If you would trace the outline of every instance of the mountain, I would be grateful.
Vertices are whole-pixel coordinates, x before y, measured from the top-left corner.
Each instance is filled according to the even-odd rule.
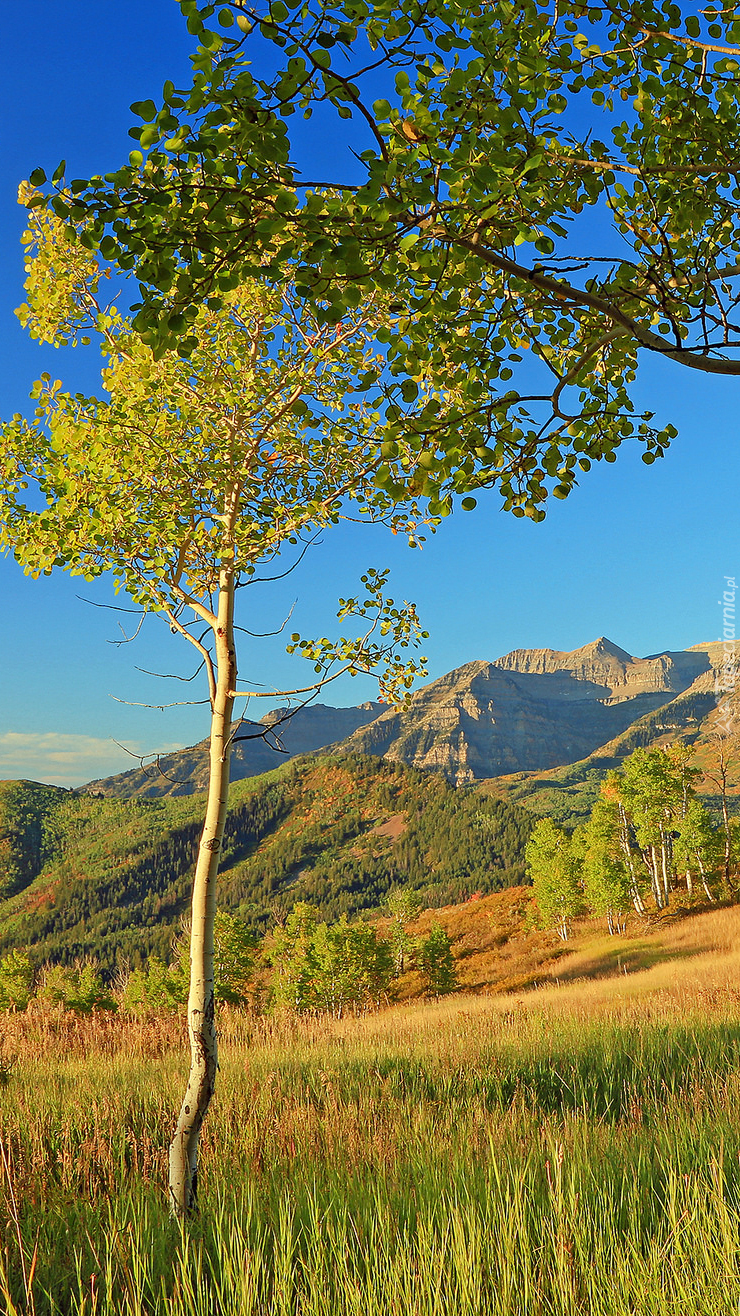
[[[339,708],[313,703],[293,712],[284,707],[271,710],[258,722],[244,721],[237,730],[231,762],[231,780],[236,781],[268,772],[295,756],[312,752],[343,740],[358,728],[377,717],[384,707],[380,703],[367,702],[355,707]],[[84,789],[92,794],[123,798],[134,797],[153,798],[196,794],[206,789],[209,769],[208,741],[204,740],[192,747],[161,756],[151,764],[88,783]]]
[[[634,658],[603,637],[568,654],[552,650],[516,650],[493,663],[479,662],[464,665],[414,694],[407,709],[387,711],[346,739],[343,747],[354,752],[368,753],[442,772],[457,784],[519,772],[548,769],[583,759],[625,731],[646,714],[664,706],[702,679],[713,685],[711,661],[705,649]]]
[[[724,658],[721,643],[636,658],[603,637],[575,651],[517,650],[494,662],[468,663],[418,691],[400,712],[369,704],[347,710],[310,705],[285,723],[281,709],[242,729],[219,875],[219,902],[261,929],[300,900],[310,900],[329,918],[379,907],[393,884],[408,883],[434,905],[515,884],[524,878],[523,851],[535,813],[571,824],[586,817],[604,775],[637,747],[665,744],[679,736],[692,742],[704,775],[699,789],[716,800],[720,715],[715,684]],[[206,742],[162,759],[163,773],[138,769],[73,792],[29,782],[0,782],[0,951],[28,945],[37,961],[95,954],[110,973],[124,962],[139,963],[152,951],[165,956],[187,904],[204,804]],[[740,716],[723,742],[731,757],[729,790],[740,798]],[[324,739],[338,741],[330,755],[319,754]]]
[[[571,826],[586,821],[600,788],[601,782],[608,771],[620,768],[625,758],[639,747],[659,747],[680,738],[694,744],[696,762],[706,773],[712,770],[717,747],[710,747],[712,722],[716,712],[716,701],[713,693],[692,688],[634,722],[627,730],[582,760],[550,770],[518,773],[491,778],[478,787],[490,797],[521,804],[534,814],[551,816],[557,823]],[[740,791],[740,760],[736,760],[729,784],[730,792]],[[697,783],[701,794],[712,796],[716,788],[707,775]]]
[[[218,906],[239,914],[260,931],[287,913],[296,901],[309,900],[329,919],[379,908],[391,886],[406,882],[422,893],[426,904],[442,904],[515,885],[524,880],[524,847],[533,823],[520,807],[457,790],[441,777],[372,758],[328,756],[296,759],[267,774],[236,783],[232,789],[218,881]],[[182,916],[188,910],[193,870],[204,810],[202,794],[176,798],[109,798],[51,789],[50,798],[40,801],[32,783],[15,783],[15,812],[44,813],[44,850],[0,902],[0,955],[15,946],[27,947],[36,961],[69,961],[92,954],[110,974],[125,963],[140,964],[152,951],[166,957]],[[26,832],[18,828],[8,847],[9,858],[27,854]]]
[[[571,692],[576,699],[590,697],[610,702],[619,702],[644,694],[681,693],[702,674],[710,671],[709,657],[702,648],[677,652],[665,652],[642,659],[633,657],[603,636],[595,641],[570,653],[550,650],[515,650],[496,661],[496,668],[528,675],[543,675],[549,677],[560,674],[572,680]]]
[[[602,637],[570,653],[547,649],[515,650],[494,662],[471,661],[415,692],[406,707],[394,711],[373,703],[343,710],[313,704],[281,723],[285,710],[273,710],[258,723],[244,723],[235,747],[234,780],[267,770],[286,757],[331,747],[351,753],[378,756],[424,770],[441,772],[456,786],[523,772],[544,772],[585,760],[652,714],[689,692],[714,697],[715,672],[722,662],[721,644],[701,645],[689,650],[634,657],[606,638]],[[207,745],[205,741],[194,747],[163,757],[158,765],[90,783],[87,790],[120,797],[182,795],[204,789],[207,778]],[[281,738],[283,754],[273,745],[277,735]],[[715,703],[708,701],[701,716],[706,716]]]

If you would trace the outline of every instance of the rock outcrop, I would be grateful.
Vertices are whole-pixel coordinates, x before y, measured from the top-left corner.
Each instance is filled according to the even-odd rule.
[[[477,662],[467,664],[417,692],[406,710],[386,712],[345,740],[341,748],[383,756],[425,769],[442,771],[457,784],[517,772],[553,768],[585,757],[628,728],[636,719],[672,700],[711,668],[706,652],[667,653],[638,660],[603,638],[567,654],[552,650],[516,650],[493,663]]]

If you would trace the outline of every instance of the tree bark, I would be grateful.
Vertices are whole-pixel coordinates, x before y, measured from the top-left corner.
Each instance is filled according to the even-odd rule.
[[[665,905],[668,906],[670,899],[670,887],[667,850],[667,843],[665,833],[661,827],[661,858],[662,868],[663,888],[665,899]]]
[[[199,1133],[214,1091],[217,1066],[217,1038],[215,1024],[214,979],[214,928],[216,908],[216,881],[228,804],[233,694],[236,683],[236,662],[233,625],[234,595],[233,572],[222,570],[219,583],[217,624],[215,628],[216,688],[212,711],[210,738],[210,767],[205,820],[200,842],[193,887],[190,956],[190,984],[187,1009],[191,1059],[189,1077],[169,1155],[169,1194],[172,1213],[179,1219],[185,1219],[195,1209],[197,1194]]]
[[[645,858],[651,877],[651,885],[657,909],[660,910],[664,907],[662,895],[657,854],[657,847],[650,844],[645,852]]]
[[[723,775],[722,792],[722,805],[723,825],[725,836],[724,859],[724,879],[727,892],[733,898],[735,894],[734,885],[731,878],[732,842],[726,791],[726,777]]]
[[[734,899],[736,894],[734,884],[731,877],[731,866],[733,854],[732,839],[727,797],[727,783],[729,762],[725,752],[724,744],[720,742],[719,749],[719,762],[717,772],[718,776],[711,775],[710,779],[720,788],[724,833],[725,837],[724,856],[724,881],[727,894]]]

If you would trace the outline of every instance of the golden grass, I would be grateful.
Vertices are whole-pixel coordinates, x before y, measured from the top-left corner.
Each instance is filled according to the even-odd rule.
[[[10,1081],[0,1094],[0,1313],[5,1316],[280,1316],[656,1316],[714,1316],[736,1310],[740,1283],[740,935],[740,909],[719,909],[632,928],[630,937],[608,938],[595,922],[583,922],[568,947],[525,927],[528,894],[519,890],[437,912],[455,938],[459,966],[490,964],[489,982],[436,1001],[410,1000],[355,1019],[260,1017],[225,1008],[220,1015],[221,1061],[217,1094],[203,1132],[202,1218],[181,1235],[166,1217],[166,1151],[188,1061],[181,1019],[145,1021],[103,1015],[80,1019],[38,1010],[0,1020],[4,1054],[16,1057]],[[533,964],[538,987],[504,992],[500,984]],[[21,1258],[35,1279],[27,1291],[20,1277]]]
[[[444,1028],[457,1019],[511,1017],[531,1010],[589,1014],[691,1011],[704,1005],[724,1013],[740,1005],[740,905],[689,913],[680,910],[658,921],[631,920],[627,936],[608,936],[601,920],[581,920],[568,944],[552,932],[527,928],[533,902],[529,888],[518,887],[453,906],[423,912],[410,931],[413,936],[425,936],[435,918],[451,936],[461,990],[436,1002],[425,1000],[420,975],[412,970],[401,978],[396,1001],[378,1012],[343,1019],[258,1016],[226,1008],[221,1013],[220,1031],[224,1045],[313,1046],[335,1039],[409,1036]],[[25,1014],[0,1015],[0,1064],[26,1057],[64,1058],[113,1055],[123,1052],[144,1060],[184,1052],[185,1040],[184,1018],[170,1015],[144,1020],[102,1012],[80,1018],[58,1008],[50,1009],[33,1004]]]

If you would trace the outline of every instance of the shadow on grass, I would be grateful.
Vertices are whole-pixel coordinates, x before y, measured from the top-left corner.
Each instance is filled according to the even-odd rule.
[[[338,1067],[316,1066],[310,1062],[288,1062],[272,1073],[277,1082],[272,1096],[278,1105],[299,1098],[320,1109],[335,1112],[343,1106],[382,1108],[404,1104],[416,1113],[427,1107],[468,1118],[474,1105],[490,1111],[519,1107],[544,1116],[573,1113],[607,1122],[664,1120],[667,1103],[676,1102],[695,1110],[725,1099],[728,1077],[740,1073],[740,1024],[602,1026],[582,1032],[558,1030],[556,1020],[550,1031],[539,1037],[496,1040],[472,1065],[435,1058],[379,1054],[371,1063],[345,1058]]]
[[[623,973],[631,973],[649,969],[659,964],[690,959],[710,951],[714,948],[710,942],[689,948],[661,946],[654,941],[628,941],[623,943],[619,937],[615,937],[613,943],[594,952],[586,953],[573,952],[572,963],[557,967],[551,975],[553,979],[561,983],[573,982],[579,979],[601,979]]]

